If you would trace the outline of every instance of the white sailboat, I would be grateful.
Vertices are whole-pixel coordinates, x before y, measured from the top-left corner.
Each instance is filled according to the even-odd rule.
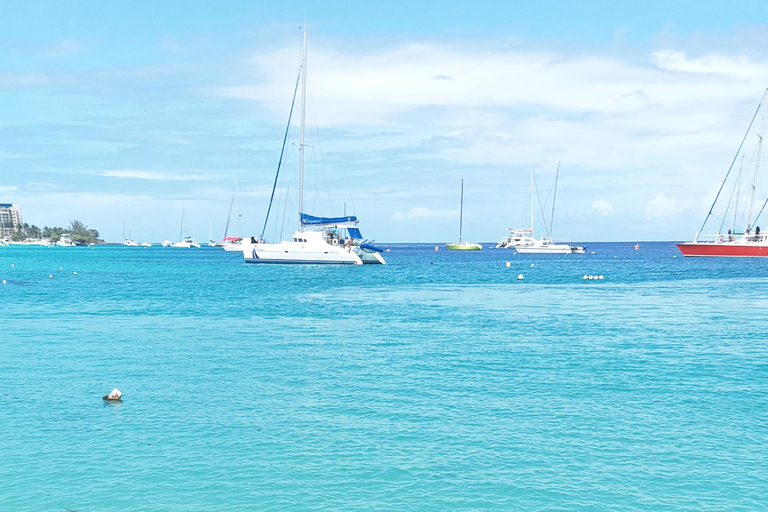
[[[462,242],[463,222],[463,178],[461,181],[461,190],[460,211],[459,242],[446,244],[446,247],[450,250],[482,250],[482,245],[476,243],[466,242]]]
[[[303,212],[303,194],[305,137],[305,112],[307,65],[307,30],[303,29],[302,52],[299,74],[294,95],[294,102],[300,79],[301,83],[301,114],[299,154],[299,227],[290,240],[272,244],[263,239],[277,184],[276,174],[269,206],[261,236],[242,241],[242,250],[245,262],[250,263],[336,264],[348,264],[361,265],[365,263],[385,264],[380,249],[364,240],[357,226],[358,220],[355,216],[333,217],[320,217],[309,215]],[[287,124],[290,128],[291,114]],[[281,169],[278,162],[278,176]],[[281,150],[280,162],[283,154]],[[284,139],[283,152],[285,147]]]
[[[233,209],[234,210],[237,228],[237,232],[239,233],[239,217],[240,217],[237,206],[237,176],[235,176],[233,195],[231,200],[228,218],[225,230],[224,236],[220,245],[227,252],[242,252],[242,238],[239,236],[234,236],[230,235],[229,230],[232,218]]]
[[[180,238],[179,242],[173,243],[170,247],[179,248],[201,248],[200,244],[195,242],[194,238],[189,236],[183,237],[184,226],[184,206],[182,209],[182,216],[180,232]]]
[[[581,246],[577,246],[564,243],[558,243],[551,238],[551,226],[553,221],[557,187],[557,180],[559,176],[559,163],[556,176],[552,209],[552,214],[550,222],[550,233],[546,236],[537,239],[533,237],[534,219],[534,182],[532,158],[530,164],[530,184],[529,188],[530,198],[530,220],[531,224],[529,228],[508,228],[509,235],[497,244],[497,248],[512,248],[521,254],[585,254],[585,248]]]

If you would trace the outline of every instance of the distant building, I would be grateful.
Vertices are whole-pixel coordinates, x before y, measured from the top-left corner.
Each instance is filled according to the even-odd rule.
[[[19,206],[15,204],[5,203],[0,203],[0,236],[4,236],[13,232],[16,230],[17,226],[23,226],[22,212]]]

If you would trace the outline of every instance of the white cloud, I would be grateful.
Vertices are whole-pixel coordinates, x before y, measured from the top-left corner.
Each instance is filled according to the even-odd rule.
[[[163,174],[149,171],[131,170],[104,170],[97,173],[98,175],[107,177],[124,178],[147,180],[183,181],[201,181],[209,179],[206,176],[179,174]]]
[[[732,56],[720,54],[713,54],[691,59],[683,51],[665,50],[656,52],[652,55],[656,65],[661,68],[670,71],[706,74],[714,73],[746,78],[768,76],[768,64],[756,62],[746,56]]]
[[[664,219],[673,216],[678,215],[688,209],[691,205],[683,205],[679,204],[677,199],[672,197],[668,197],[664,194],[660,193],[646,205],[645,212],[647,216],[657,219]]]
[[[17,190],[19,188],[15,186],[0,186],[0,193],[7,192],[13,192]]]
[[[589,209],[589,214],[604,216],[612,216],[615,214],[615,210],[613,206],[609,201],[602,199],[593,202],[590,211]]]
[[[445,211],[433,210],[426,207],[416,207],[406,213],[396,212],[392,215],[393,220],[399,221],[417,218],[431,218],[438,217],[455,216],[456,212],[451,210]]]

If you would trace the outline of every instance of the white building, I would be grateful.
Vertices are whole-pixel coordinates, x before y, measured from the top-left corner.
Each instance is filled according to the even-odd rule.
[[[23,226],[22,212],[19,206],[15,204],[5,203],[0,203],[0,237],[15,231],[16,226]]]

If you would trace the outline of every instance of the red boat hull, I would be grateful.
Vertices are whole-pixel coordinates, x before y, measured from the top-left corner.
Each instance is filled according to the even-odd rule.
[[[768,245],[756,244],[734,244],[712,243],[681,243],[676,245],[683,255],[689,257],[768,257]]]

